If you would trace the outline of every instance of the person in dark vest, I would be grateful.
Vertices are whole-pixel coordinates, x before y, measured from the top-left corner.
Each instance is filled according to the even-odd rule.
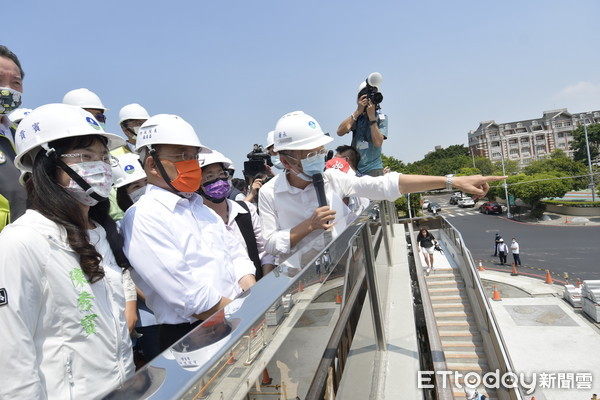
[[[255,276],[257,280],[271,271],[274,267],[275,257],[265,252],[265,241],[263,237],[261,225],[255,205],[244,201],[233,201],[227,197],[231,187],[230,177],[228,172],[230,161],[222,154],[214,150],[208,154],[200,154],[199,161],[202,168],[202,183],[198,192],[204,199],[204,204],[222,218],[229,232],[236,237],[247,250],[249,258],[254,262],[256,269]]]

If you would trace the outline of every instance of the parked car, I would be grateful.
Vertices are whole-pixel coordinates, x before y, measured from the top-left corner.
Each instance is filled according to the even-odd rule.
[[[440,210],[441,212],[441,207],[438,203],[434,202],[430,202],[428,206],[428,211],[432,212],[435,216]]]
[[[461,198],[458,200],[458,207],[464,208],[469,207],[474,207],[475,203],[473,199],[470,197],[466,196]]]
[[[479,212],[482,213],[488,214],[493,213],[501,214],[503,212],[501,207],[498,203],[494,202],[484,202],[479,208]]]
[[[426,199],[427,200],[423,200],[422,209],[428,209],[430,202],[430,200]]]
[[[458,199],[459,201],[462,197],[463,199],[463,193],[459,192],[455,192],[450,198],[449,203],[450,205],[454,205],[458,204]]]

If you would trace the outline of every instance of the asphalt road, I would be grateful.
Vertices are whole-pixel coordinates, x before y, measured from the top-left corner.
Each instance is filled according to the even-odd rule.
[[[553,226],[524,223],[505,219],[505,215],[498,216],[479,214],[476,207],[472,209],[463,209],[448,204],[449,195],[427,197],[433,201],[437,201],[442,207],[441,215],[447,218],[450,223],[460,231],[466,244],[476,261],[483,260],[483,265],[495,268],[502,268],[498,264],[499,258],[493,257],[495,232],[499,232],[508,244],[512,237],[516,238],[520,245],[521,260],[523,264],[523,272],[544,275],[545,269],[549,269],[555,278],[562,280],[564,272],[568,273],[572,284],[578,277],[582,280],[600,279],[600,226]],[[513,261],[510,253],[507,258],[509,263]]]

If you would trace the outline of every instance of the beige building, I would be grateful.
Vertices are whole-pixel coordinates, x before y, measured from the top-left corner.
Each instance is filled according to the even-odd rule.
[[[573,131],[585,121],[585,124],[600,123],[600,110],[573,114],[564,109],[544,111],[542,117],[528,120],[502,123],[497,123],[493,120],[481,122],[477,130],[468,132],[468,145],[471,155],[487,157],[494,162],[502,159],[518,161],[521,168],[532,161],[546,157],[556,149],[561,149],[572,158],[573,153],[569,145],[573,138]]]

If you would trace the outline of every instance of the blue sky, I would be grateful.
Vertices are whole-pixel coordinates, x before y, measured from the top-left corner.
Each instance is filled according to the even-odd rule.
[[[15,8],[2,41],[18,55],[26,72],[23,106],[33,108],[50,102],[60,102],[67,91],[84,86],[98,94],[108,109],[107,131],[119,133],[118,112],[121,107],[132,102],[143,104],[151,114],[170,113],[180,115],[194,126],[202,143],[231,157],[241,178],[242,164],[253,143],[264,143],[280,115],[300,109],[316,118],[324,129],[336,137],[331,147],[350,143],[350,136],[339,138],[334,134],[340,122],[355,110],[356,87],[373,70],[383,73],[382,93],[385,97],[382,108],[389,118],[389,137],[382,152],[407,162],[420,159],[435,146],[466,143],[468,131],[485,119],[506,122],[538,117],[546,109],[567,108],[572,112],[600,109],[599,1],[428,1],[191,1],[33,1],[21,0]]]

